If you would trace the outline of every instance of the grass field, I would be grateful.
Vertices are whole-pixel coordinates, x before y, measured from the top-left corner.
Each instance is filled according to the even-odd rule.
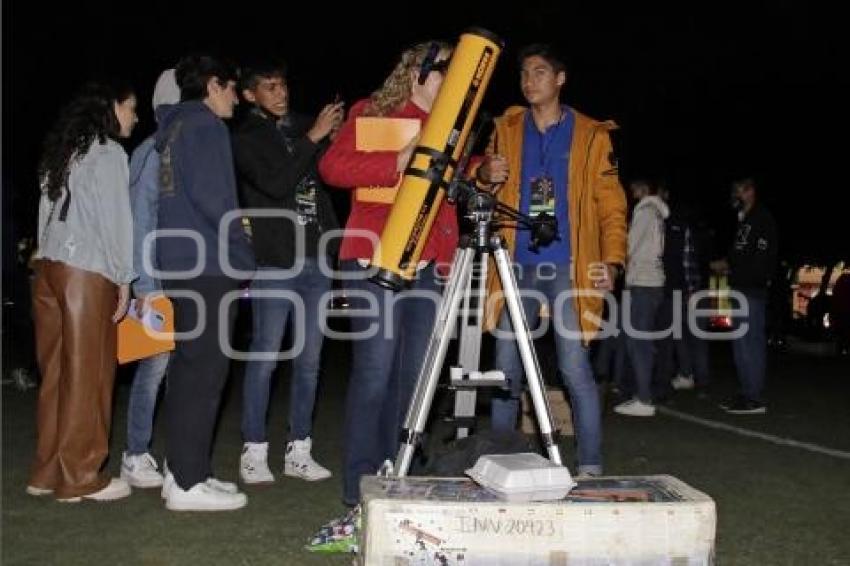
[[[347,350],[343,344],[329,342],[314,435],[314,456],[334,471],[334,479],[311,484],[281,476],[275,486],[247,488],[249,507],[233,513],[177,515],[164,509],[157,490],[135,490],[130,498],[111,504],[66,505],[25,495],[24,488],[34,444],[35,393],[3,388],[2,410],[2,564],[118,565],[224,564],[247,565],[350,564],[350,557],[311,555],[302,547],[318,526],[343,511],[340,496],[342,402],[345,388]],[[613,414],[608,406],[604,419],[606,472],[613,475],[671,474],[715,498],[718,510],[717,563],[725,565],[850,565],[850,459],[837,455],[829,456],[715,429],[662,414],[652,419],[630,419]],[[847,359],[812,358],[789,354],[774,354],[771,360],[767,416],[731,417],[716,409],[716,400],[733,391],[734,378],[727,349],[722,346],[711,352],[715,382],[710,400],[688,392],[677,394],[666,405],[676,411],[772,435],[850,452],[850,364]],[[235,367],[222,413],[214,454],[217,476],[235,481],[241,442],[239,431],[241,368]],[[281,466],[289,387],[279,386],[274,389],[269,430],[278,432],[270,456],[278,473]],[[116,396],[110,469],[117,473],[125,434],[126,403],[129,388],[126,372],[122,372]],[[159,458],[164,450],[164,429],[157,424],[153,451]],[[568,463],[573,460],[570,439],[563,444]],[[288,369],[284,368],[278,381],[285,384]]]

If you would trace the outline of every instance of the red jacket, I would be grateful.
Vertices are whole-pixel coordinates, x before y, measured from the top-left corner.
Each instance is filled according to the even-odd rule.
[[[319,173],[327,184],[342,188],[377,186],[393,186],[398,182],[400,174],[396,171],[397,151],[379,151],[367,152],[355,150],[355,120],[364,110],[370,99],[363,99],[353,105],[346,120],[334,141],[319,162]],[[351,237],[348,232],[353,229],[370,231],[380,237],[390,211],[390,205],[358,201],[352,191],[352,206],[339,256],[341,260],[356,259],[371,259],[373,255],[372,241],[361,237]],[[435,260],[439,263],[450,263],[458,242],[458,228],[455,208],[443,200],[420,259],[428,261]],[[425,122],[429,114],[409,101],[403,108],[386,116],[393,118],[417,118]]]

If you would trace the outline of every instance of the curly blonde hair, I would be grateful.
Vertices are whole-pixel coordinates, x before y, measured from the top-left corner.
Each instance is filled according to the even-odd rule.
[[[413,87],[413,72],[418,70],[427,55],[432,43],[436,43],[442,51],[453,49],[448,43],[438,41],[419,43],[404,51],[395,67],[379,89],[372,93],[370,97],[370,102],[363,114],[367,116],[385,116],[396,110],[410,98]]]

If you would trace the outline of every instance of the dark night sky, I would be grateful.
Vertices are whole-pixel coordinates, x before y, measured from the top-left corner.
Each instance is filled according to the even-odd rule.
[[[570,65],[565,101],[593,117],[614,119],[622,126],[619,145],[624,180],[637,175],[661,176],[713,223],[727,217],[728,185],[734,174],[753,173],[762,181],[766,200],[780,221],[783,255],[793,259],[850,257],[850,245],[839,226],[848,219],[847,206],[834,202],[848,184],[844,170],[850,87],[845,19],[830,11],[769,2],[751,4],[748,8],[718,6],[663,8],[642,2],[623,9],[607,3],[517,1],[513,10],[491,3],[417,3],[418,10],[384,8],[365,3],[341,7],[325,2],[304,3],[311,16],[295,16],[285,1],[259,10],[259,3],[209,8],[212,3],[168,7],[154,3],[62,3],[56,6],[16,0],[3,6],[3,205],[9,213],[11,191],[35,193],[34,167],[43,135],[74,88],[92,76],[123,75],[135,85],[141,101],[141,120],[128,151],[154,128],[149,106],[152,84],[159,72],[189,50],[211,50],[240,60],[269,54],[288,60],[295,108],[311,112],[340,92],[348,102],[367,94],[381,83],[401,48],[415,41],[437,37],[454,40],[465,27],[478,24],[500,34],[508,43],[484,103],[493,114],[520,100],[515,57],[517,48],[530,41],[549,41],[564,50]],[[17,216],[29,214],[27,199],[22,199]]]

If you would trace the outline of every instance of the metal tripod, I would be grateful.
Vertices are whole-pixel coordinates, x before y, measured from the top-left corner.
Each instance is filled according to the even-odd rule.
[[[493,255],[502,285],[505,301],[516,338],[539,428],[550,459],[555,464],[562,464],[557,437],[536,354],[533,347],[526,318],[521,305],[518,289],[508,254],[498,233],[493,233],[495,202],[491,194],[477,193],[471,203],[471,217],[475,225],[474,235],[464,235],[454,257],[450,273],[439,307],[433,329],[404,424],[400,446],[391,474],[400,477],[407,475],[414,453],[426,425],[450,340],[454,333],[462,299],[470,297],[476,255],[479,259],[478,311],[480,316],[483,301],[483,287],[486,283],[489,254]],[[472,348],[476,362],[480,348],[480,331],[478,337],[479,343],[471,346],[469,341],[461,345],[461,360],[465,349]]]

